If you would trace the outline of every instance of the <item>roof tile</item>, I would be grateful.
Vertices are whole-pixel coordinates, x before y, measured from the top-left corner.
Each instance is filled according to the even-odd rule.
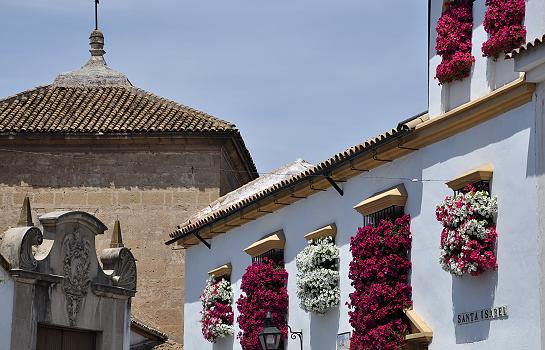
[[[545,34],[542,36],[537,38],[532,41],[528,42],[520,47],[514,50],[507,54],[506,54],[505,58],[508,59],[513,58],[526,51],[528,51],[535,47],[541,46],[545,41]]]
[[[53,85],[40,87],[0,100],[0,133],[51,133],[68,132],[81,133],[154,132],[165,132],[236,131],[235,125],[188,107],[165,99],[131,86],[64,87]]]

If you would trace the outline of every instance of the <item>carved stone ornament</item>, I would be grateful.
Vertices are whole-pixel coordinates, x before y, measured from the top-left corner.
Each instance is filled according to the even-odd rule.
[[[63,249],[64,253],[63,270],[64,275],[63,288],[66,295],[68,316],[71,327],[76,324],[76,319],[81,307],[82,300],[87,294],[91,282],[89,277],[90,265],[90,258],[91,250],[90,243],[82,238],[79,230],[79,226],[76,225],[72,233],[66,235],[63,241]]]
[[[134,258],[132,254],[129,250],[125,248],[120,253],[120,259],[116,270],[114,274],[114,283],[116,286],[131,290],[135,290],[137,281],[136,263]]]
[[[42,233],[39,229],[34,227],[26,232],[23,238],[20,250],[19,263],[19,268],[25,270],[33,271],[36,270],[38,263],[34,256],[33,250],[33,246],[37,246],[43,243],[43,237]]]
[[[33,251],[33,247],[42,244],[43,240],[43,235],[39,228],[33,227],[19,227],[17,228],[12,228],[5,232],[0,242],[0,253],[10,264],[11,268],[29,271],[36,271],[38,266],[38,262],[35,257]]]
[[[103,265],[105,273],[109,276],[112,281],[114,286],[130,290],[136,290],[137,280],[137,272],[135,260],[130,250],[126,248],[111,248],[103,250],[101,257],[101,261]]]

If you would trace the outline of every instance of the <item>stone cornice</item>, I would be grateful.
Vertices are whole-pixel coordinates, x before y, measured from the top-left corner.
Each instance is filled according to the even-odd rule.
[[[21,281],[30,282],[42,281],[43,282],[54,284],[61,282],[65,278],[62,276],[51,274],[47,274],[33,271],[29,271],[20,269],[10,269],[10,275],[17,280]]]
[[[136,293],[136,290],[131,290],[123,288],[106,285],[94,283],[92,283],[91,288],[94,294],[100,296],[112,298],[123,299],[134,297]]]

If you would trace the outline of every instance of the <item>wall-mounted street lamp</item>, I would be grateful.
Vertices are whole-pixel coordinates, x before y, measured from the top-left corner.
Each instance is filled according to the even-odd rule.
[[[259,334],[259,338],[261,346],[263,350],[276,350],[283,349],[283,342],[282,335],[280,331],[274,324],[272,321],[272,316],[270,312],[266,316],[264,323],[264,327],[263,331]],[[300,341],[300,349],[303,350],[303,337],[302,332],[293,332],[290,326],[288,324],[288,328],[290,333],[290,338],[295,340],[298,337]]]

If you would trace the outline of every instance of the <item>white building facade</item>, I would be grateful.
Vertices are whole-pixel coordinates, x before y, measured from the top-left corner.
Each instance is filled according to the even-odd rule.
[[[227,201],[220,199],[181,226],[167,243],[177,243],[187,248],[185,272],[187,282],[185,294],[185,347],[196,350],[243,349],[236,336],[239,332],[236,302],[241,293],[241,278],[252,261],[247,248],[276,232],[283,231],[282,253],[288,277],[289,310],[288,323],[294,331],[302,331],[304,349],[323,350],[336,349],[338,335],[351,331],[347,303],[353,288],[349,277],[350,241],[364,221],[364,215],[355,209],[363,200],[380,201],[376,194],[398,186],[405,189],[403,211],[411,217],[412,248],[410,253],[413,308],[419,319],[417,323],[428,331],[425,341],[407,343],[415,349],[545,349],[545,258],[544,254],[545,230],[544,85],[545,47],[539,39],[545,32],[545,0],[526,0],[525,26],[531,43],[496,61],[482,56],[480,49],[487,35],[482,25],[486,9],[484,0],[473,2],[473,54],[476,60],[468,78],[439,86],[433,76],[441,58],[435,54],[435,27],[443,8],[443,1],[432,0],[430,4],[429,112],[402,122],[394,129],[338,154],[314,167],[303,164],[305,168],[298,173],[236,193]],[[496,250],[498,269],[475,276],[453,277],[439,265],[441,226],[436,217],[436,205],[455,191],[446,184],[452,181],[468,183],[489,180],[489,191],[498,201],[496,224],[498,235]],[[333,224],[336,229],[335,243],[340,249],[339,267],[341,296],[339,306],[322,315],[301,310],[296,292],[296,257],[307,245],[306,234]],[[234,294],[233,304],[235,335],[223,338],[213,345],[201,336],[201,295],[210,271],[227,264]],[[487,309],[502,310],[494,319],[459,322],[469,313]],[[293,350],[301,348],[297,339],[289,339],[286,349]]]

